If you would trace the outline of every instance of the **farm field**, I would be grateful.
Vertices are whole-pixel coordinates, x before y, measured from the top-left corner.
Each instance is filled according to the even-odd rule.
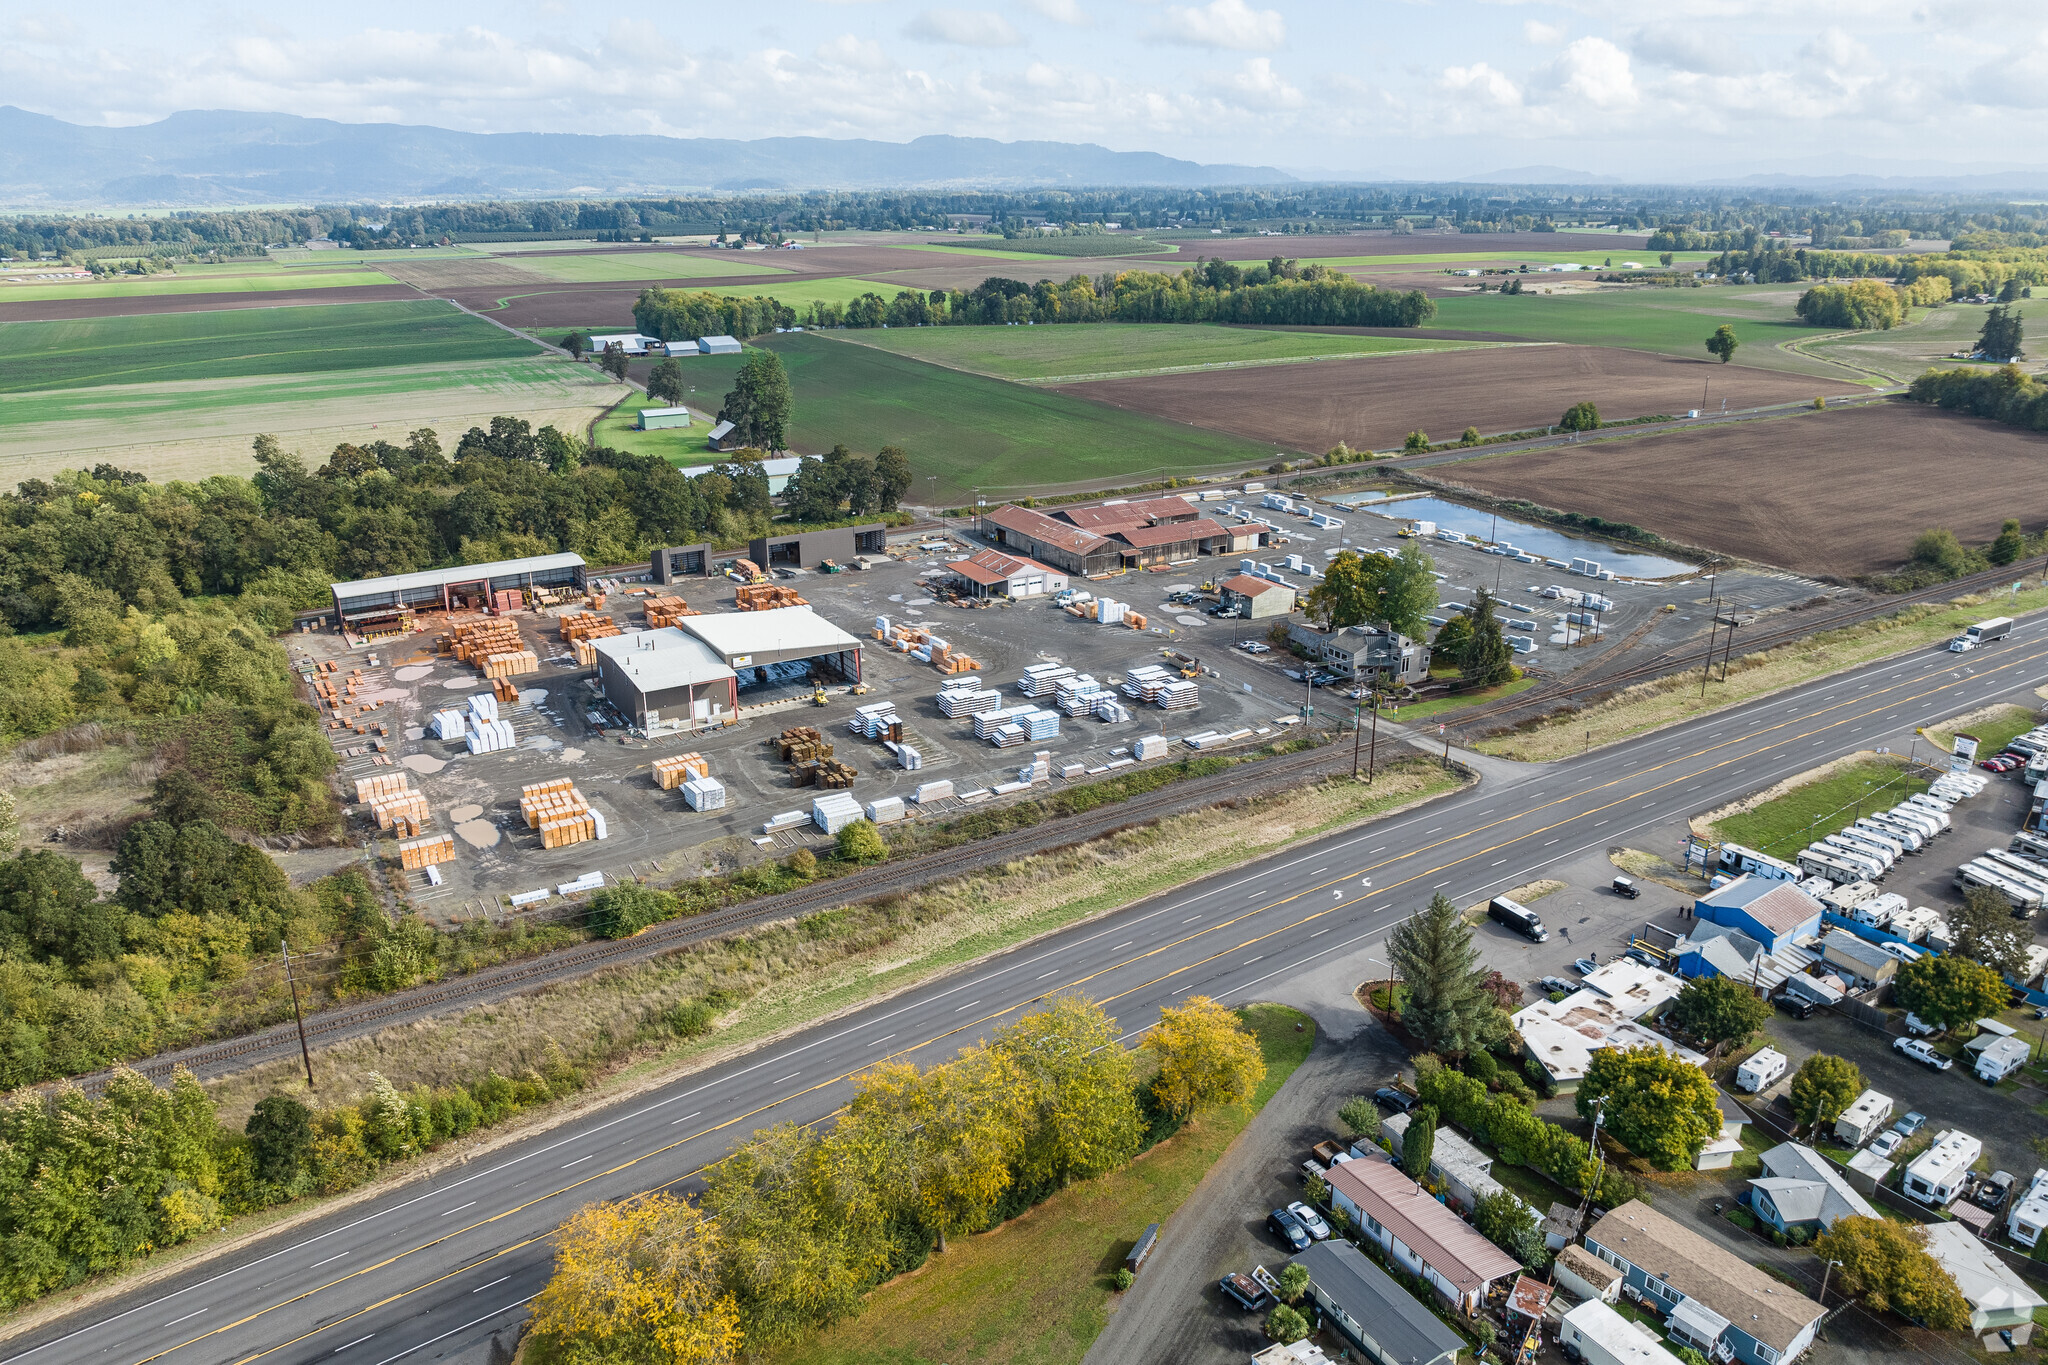
[[[892,443],[905,449],[920,477],[938,476],[937,498],[958,504],[978,486],[986,495],[1012,497],[1055,486],[1121,480],[1140,473],[1180,474],[1261,466],[1274,459],[1274,448],[1224,433],[1183,426],[1044,390],[995,380],[820,336],[796,334],[766,338],[761,344],[783,356],[795,395],[794,447],[823,450],[840,441],[864,453]]]
[[[1485,262],[1548,264],[1577,264],[1589,270],[1600,270],[1607,259],[1614,259],[1616,269],[1622,268],[1625,260],[1635,260],[1640,267],[1658,268],[1657,254],[1642,252],[1630,255],[1630,250],[1596,243],[1580,248],[1568,243],[1553,243],[1549,249],[1529,250],[1476,250],[1421,252],[1414,254],[1377,254],[1303,259],[1302,264],[1316,263],[1346,270],[1397,266],[1432,265],[1454,268],[1474,268]],[[1683,263],[1712,259],[1713,252],[1674,253],[1674,262]],[[1555,277],[1545,275],[1541,282],[1552,283]]]
[[[1460,295],[1438,298],[1435,327],[1509,334],[1539,340],[1640,349],[1704,361],[1704,342],[1722,322],[1733,324],[1742,343],[1736,359],[1740,365],[1854,381],[1856,375],[1826,362],[1779,349],[1779,343],[1819,337],[1826,334],[1797,320],[1792,311],[1803,288],[1797,284],[1672,289],[1631,289],[1549,296]]]
[[[532,357],[535,349],[519,338],[436,300],[409,301],[92,318],[63,321],[0,323],[0,393],[319,372]]]
[[[771,277],[786,273],[778,267],[739,258],[739,253],[720,252],[715,256],[698,253],[644,251],[629,253],[580,253],[560,255],[529,254],[505,263],[547,279],[571,283],[582,282],[679,280],[757,275]]]
[[[317,467],[336,443],[387,438],[402,442],[413,428],[432,427],[451,451],[464,431],[503,413],[578,434],[622,392],[600,370],[553,356],[146,383],[0,394],[0,484],[107,461],[163,479],[197,479],[220,473],[246,474],[254,468],[249,443],[257,432],[271,432]]]
[[[203,273],[190,270],[104,282],[87,282],[74,284],[0,285],[0,303],[79,299],[112,300],[215,293],[291,291],[398,283],[392,277],[370,268],[325,270],[277,270],[242,273]]]
[[[1315,361],[1321,359],[1469,348],[1477,343],[1299,331],[1265,331],[1231,327],[1100,323],[1041,327],[954,327],[847,331],[835,337],[950,367],[1026,383],[1055,383],[1231,367]]]
[[[1738,409],[1810,400],[1817,394],[1863,393],[1858,386],[1731,365],[1603,347],[1554,345],[1505,347],[1378,357],[1369,363],[1338,362],[1154,376],[1058,386],[1056,391],[1316,454],[1344,442],[1358,449],[1398,447],[1407,432],[1419,428],[1438,440],[1455,438],[1469,424],[1485,435],[1553,425],[1571,404],[1591,399],[1607,420],[1683,412],[1700,405],[1702,388]]]
[[[1887,331],[1858,332],[1810,342],[1805,348],[1809,353],[1875,371],[1898,382],[1908,382],[1930,368],[1944,368],[1968,363],[1949,359],[1951,352],[1972,350],[1989,311],[1988,306],[1958,304],[1919,311],[1910,322]],[[2039,336],[2048,324],[2048,297],[2010,304],[2021,313],[2029,334]]]
[[[1913,536],[1930,527],[1946,526],[1967,543],[1987,543],[2009,516],[2035,527],[2048,518],[2048,483],[2015,474],[2048,456],[2048,443],[2039,435],[1902,401],[1821,412],[1483,458],[1437,467],[1436,475],[1471,487],[1643,526],[1673,539],[1806,574],[1846,576],[1890,569],[1903,562]]]
[[[681,467],[715,462],[722,457],[708,447],[707,438],[713,419],[744,360],[744,356],[708,356],[682,362],[685,373],[685,405],[694,413],[692,426],[642,432],[633,427],[641,408],[660,406],[635,390],[591,424],[590,438],[594,444],[661,458]],[[799,411],[804,394],[797,392]]]

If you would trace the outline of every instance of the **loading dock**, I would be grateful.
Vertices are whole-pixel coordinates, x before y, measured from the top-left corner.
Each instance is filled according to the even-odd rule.
[[[683,577],[709,577],[712,573],[714,547],[709,542],[692,545],[666,548],[656,551],[651,562],[652,578],[659,584],[671,584]]]

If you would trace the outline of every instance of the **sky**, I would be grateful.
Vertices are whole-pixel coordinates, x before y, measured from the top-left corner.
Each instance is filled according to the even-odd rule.
[[[86,18],[13,0],[0,5],[0,100],[77,123],[129,125],[185,109],[233,109],[480,131],[621,132],[738,137],[805,135],[902,141],[928,134],[1088,142],[1203,161],[1273,165],[1310,178],[1454,178],[1533,166],[1670,182],[1741,171],[1955,173],[2048,165],[2048,9],[2036,0],[1570,0],[977,0],[946,6],[907,0],[765,0],[601,6],[556,0],[357,0],[347,5],[266,7],[105,0]]]

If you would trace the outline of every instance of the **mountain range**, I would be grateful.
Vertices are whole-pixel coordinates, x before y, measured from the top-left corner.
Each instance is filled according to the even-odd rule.
[[[274,113],[187,110],[150,124],[125,127],[80,126],[10,106],[0,106],[0,203],[15,205],[171,206],[635,195],[720,191],[1107,186],[1193,187],[1287,183],[1294,178],[1272,167],[1206,165],[1147,152],[1117,152],[1092,144],[927,136],[907,143],[798,137],[743,140],[654,136],[460,132],[424,126],[343,123]]]

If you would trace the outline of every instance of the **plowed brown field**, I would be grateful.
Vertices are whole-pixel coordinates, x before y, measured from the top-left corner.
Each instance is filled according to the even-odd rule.
[[[1435,467],[1432,474],[1490,492],[1520,496],[1545,505],[1633,523],[1680,541],[1809,574],[1847,576],[1894,568],[1903,562],[1913,537],[1929,527],[1949,527],[1966,543],[1985,543],[2013,516],[2032,532],[2048,519],[2048,437],[1915,404],[1896,402],[1515,454]]]
[[[281,308],[320,304],[360,303],[419,299],[420,292],[403,283],[314,289],[174,294],[39,300],[16,302],[0,299],[0,322],[27,321],[62,321],[71,319],[266,308]]]
[[[1755,369],[1621,349],[1556,345],[1534,345],[1482,350],[1398,356],[1080,383],[1059,388],[1074,395],[1318,454],[1342,441],[1356,448],[1387,448],[1418,428],[1439,440],[1453,438],[1469,424],[1487,435],[1554,424],[1572,404],[1590,399],[1608,421],[1657,414],[1679,415],[1700,404],[1704,385],[1717,411],[1723,397],[1735,409],[1806,400],[1816,396],[1866,392],[1857,386]]]

